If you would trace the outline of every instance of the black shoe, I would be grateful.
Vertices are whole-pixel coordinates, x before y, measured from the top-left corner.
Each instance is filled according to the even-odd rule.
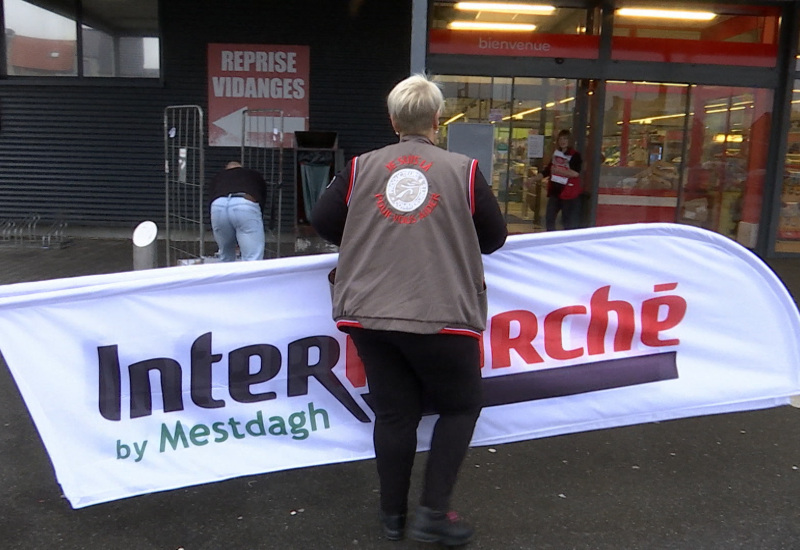
[[[404,514],[389,515],[381,511],[380,516],[382,526],[385,537],[389,540],[394,541],[403,540],[406,521],[406,515]]]
[[[439,512],[423,506],[419,506],[415,515],[408,537],[419,542],[440,543],[446,546],[459,546],[467,543],[472,539],[474,532],[455,512]]]

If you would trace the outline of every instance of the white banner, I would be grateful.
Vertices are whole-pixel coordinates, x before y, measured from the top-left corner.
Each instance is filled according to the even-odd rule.
[[[0,286],[0,348],[44,442],[66,497],[77,508],[125,497],[252,474],[373,457],[371,413],[363,369],[347,338],[332,324],[326,274],[337,262],[334,254],[245,263],[200,265]],[[644,422],[781,405],[800,392],[800,316],[785,286],[761,260],[730,239],[686,225],[644,224],[511,237],[502,250],[485,258],[490,310],[484,342],[484,407],[472,444],[492,444]],[[427,415],[421,427],[421,450],[428,439],[433,419]]]

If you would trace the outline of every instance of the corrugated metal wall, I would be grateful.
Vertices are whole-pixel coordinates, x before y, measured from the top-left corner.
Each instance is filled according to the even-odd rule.
[[[384,98],[395,82],[408,75],[412,2],[387,2],[380,0],[323,0],[198,2],[194,0],[162,0],[162,82],[110,82],[54,78],[34,81],[10,78],[0,82],[0,219],[19,219],[36,212],[45,220],[64,220],[73,225],[133,227],[144,219],[164,222],[163,111],[168,105],[197,104],[207,111],[207,74],[206,47],[210,43],[309,44],[312,75],[309,90],[310,130],[336,131],[347,158],[394,140],[386,111]],[[284,228],[294,225],[294,156],[290,149],[285,152]],[[238,148],[206,148],[206,181],[230,159],[239,158]]]

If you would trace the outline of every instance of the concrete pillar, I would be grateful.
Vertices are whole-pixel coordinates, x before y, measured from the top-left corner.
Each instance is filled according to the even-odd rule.
[[[140,223],[133,232],[133,270],[149,269],[157,267],[157,236],[158,230],[156,224],[151,221],[146,221]]]

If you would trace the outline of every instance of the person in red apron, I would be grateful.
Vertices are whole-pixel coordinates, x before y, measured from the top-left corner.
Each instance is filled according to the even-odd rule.
[[[564,229],[574,229],[579,227],[581,215],[581,202],[580,197],[582,189],[580,178],[582,163],[581,155],[571,145],[572,137],[570,131],[565,129],[560,131],[557,137],[556,148],[550,162],[543,170],[543,175],[548,178],[547,202],[545,223],[547,232],[556,230],[556,220],[560,210],[562,216],[562,224]]]

